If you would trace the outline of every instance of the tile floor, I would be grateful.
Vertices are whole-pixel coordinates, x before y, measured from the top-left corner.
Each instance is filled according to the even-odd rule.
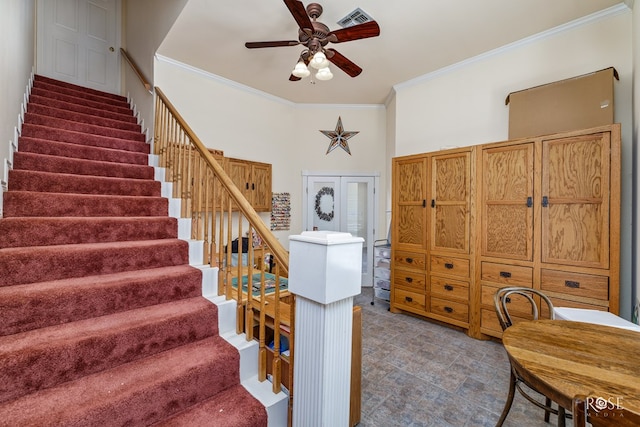
[[[403,314],[393,314],[388,311],[388,303],[378,299],[371,305],[372,288],[363,288],[363,293],[355,298],[354,304],[361,306],[363,311],[363,348],[362,411],[360,427],[425,426],[495,426],[503,407],[508,391],[509,363],[502,345],[496,342],[477,340],[469,337],[462,332]],[[525,400],[518,392],[504,426],[514,427],[557,426],[557,419],[553,414],[549,423],[544,423],[544,412]],[[571,426],[571,420],[567,420],[567,425]]]

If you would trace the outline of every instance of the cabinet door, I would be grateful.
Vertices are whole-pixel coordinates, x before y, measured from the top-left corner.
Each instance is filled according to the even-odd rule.
[[[426,208],[427,178],[427,157],[416,157],[405,159],[395,159],[393,165],[393,174],[394,226],[392,230],[392,239],[398,249],[402,248],[413,250],[426,250],[427,246]]]
[[[251,170],[251,187],[252,197],[251,202],[255,210],[259,212],[266,212],[271,211],[272,199],[272,183],[271,164],[259,163],[252,163]]]
[[[590,267],[609,268],[609,228],[610,132],[599,133],[547,140],[543,141],[542,176],[542,262]]]
[[[430,227],[431,231],[430,244],[432,250],[444,250],[461,253],[469,254],[470,210],[470,152],[445,155],[432,157],[431,199],[429,203],[431,207],[431,220]]]
[[[516,145],[484,149],[482,155],[482,255],[496,257],[531,261],[533,254],[533,217],[534,161],[534,143],[525,143]]]
[[[242,160],[228,158],[226,161],[226,166],[227,172],[234,183],[242,193],[247,200],[251,201],[250,190],[250,174],[251,170],[250,163]]]

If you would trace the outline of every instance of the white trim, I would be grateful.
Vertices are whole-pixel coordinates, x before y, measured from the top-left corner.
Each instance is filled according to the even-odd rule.
[[[415,78],[392,86],[396,91],[399,89],[404,89],[420,83],[434,79],[446,74],[495,56],[518,49],[531,43],[554,36],[560,33],[593,23],[629,11],[629,7],[624,3],[619,4],[550,29],[503,46],[461,61]]]
[[[302,170],[302,176],[343,176],[358,177],[367,176],[380,177],[380,172],[364,172],[342,171],[314,171]]]

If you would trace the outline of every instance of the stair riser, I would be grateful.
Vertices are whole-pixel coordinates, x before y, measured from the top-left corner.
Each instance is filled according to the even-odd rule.
[[[188,264],[188,243],[180,240],[161,240],[157,241],[100,244],[92,245],[70,245],[66,247],[54,246],[44,247],[3,249],[0,253],[0,286],[7,286],[97,275]]]
[[[138,132],[128,131],[93,125],[80,123],[62,119],[49,117],[27,112],[24,120],[25,124],[32,124],[85,133],[129,140],[144,142],[144,135]]]
[[[95,195],[73,195],[58,193],[44,193],[22,192],[13,191],[4,193],[4,217],[60,217],[69,216],[92,217],[125,217],[158,216],[168,215],[168,200],[163,198],[149,197],[124,197]]]
[[[77,97],[63,93],[51,91],[35,86],[32,89],[31,94],[41,96],[46,98],[53,99],[76,104],[88,106],[92,108],[98,108],[122,114],[133,114],[130,108],[121,104],[114,105],[110,104],[106,104],[98,101],[93,101],[89,99]]]
[[[14,156],[14,168],[18,170],[27,170],[56,173],[119,178],[142,179],[154,179],[154,170],[151,166],[114,164],[114,163],[54,156],[42,155],[31,153],[16,152]]]
[[[131,272],[90,279],[82,278],[36,284],[19,285],[0,288],[0,336],[8,335],[115,313],[138,308],[200,296],[202,275],[200,270],[190,267],[180,267],[152,269],[145,273]]]
[[[133,196],[160,196],[161,187],[160,182],[149,180],[139,180],[115,178],[81,176],[75,175],[37,172],[22,170],[11,170],[9,174],[9,191],[25,191],[59,193],[94,194]]]
[[[87,134],[61,129],[54,128],[26,123],[23,126],[21,136],[68,143],[83,146],[121,150],[145,154],[149,154],[150,150],[149,145],[143,142]]]
[[[156,218],[5,218],[0,223],[0,248],[64,245],[68,244],[97,243],[168,239],[174,239],[178,237],[176,218],[162,217]]]
[[[212,336],[217,332],[212,326],[216,323],[217,312],[214,305],[210,304],[210,309],[202,309],[149,322],[126,323],[115,328],[88,328],[78,331],[74,338],[66,334],[58,337],[53,333],[53,339],[32,344],[24,349],[17,345],[0,351],[0,364],[3,368],[4,377],[0,385],[0,403],[43,389],[53,387],[63,382],[70,381],[126,363]]]
[[[77,159],[126,164],[148,166],[148,155],[146,154],[113,149],[101,148],[55,141],[31,138],[20,137],[19,142],[19,148],[20,152],[24,152]]]
[[[34,114],[67,120],[75,122],[99,126],[107,127],[134,132],[141,132],[141,128],[138,124],[100,117],[94,116],[89,114],[51,107],[32,103],[30,103],[27,111]]]
[[[109,110],[100,109],[63,101],[32,94],[29,99],[29,107],[30,107],[36,104],[38,105],[51,107],[59,109],[87,114],[98,117],[102,117],[129,123],[137,123],[137,119],[130,113],[124,114],[108,111]]]

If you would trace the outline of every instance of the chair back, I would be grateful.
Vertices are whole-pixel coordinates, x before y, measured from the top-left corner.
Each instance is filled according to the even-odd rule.
[[[533,320],[538,320],[540,316],[541,310],[533,296],[536,295],[540,297],[541,303],[545,303],[549,311],[549,318],[554,319],[554,314],[553,305],[549,298],[543,293],[535,289],[524,287],[505,287],[499,289],[494,295],[494,302],[496,313],[503,331],[513,324],[513,320],[509,310],[509,306],[513,296],[520,296],[526,299],[531,304],[531,312],[533,316]]]
[[[574,427],[584,427],[590,425],[594,427],[635,427],[640,426],[640,414],[636,413],[624,408],[624,401],[618,403],[610,399],[594,396],[576,396],[573,400],[573,423]]]

